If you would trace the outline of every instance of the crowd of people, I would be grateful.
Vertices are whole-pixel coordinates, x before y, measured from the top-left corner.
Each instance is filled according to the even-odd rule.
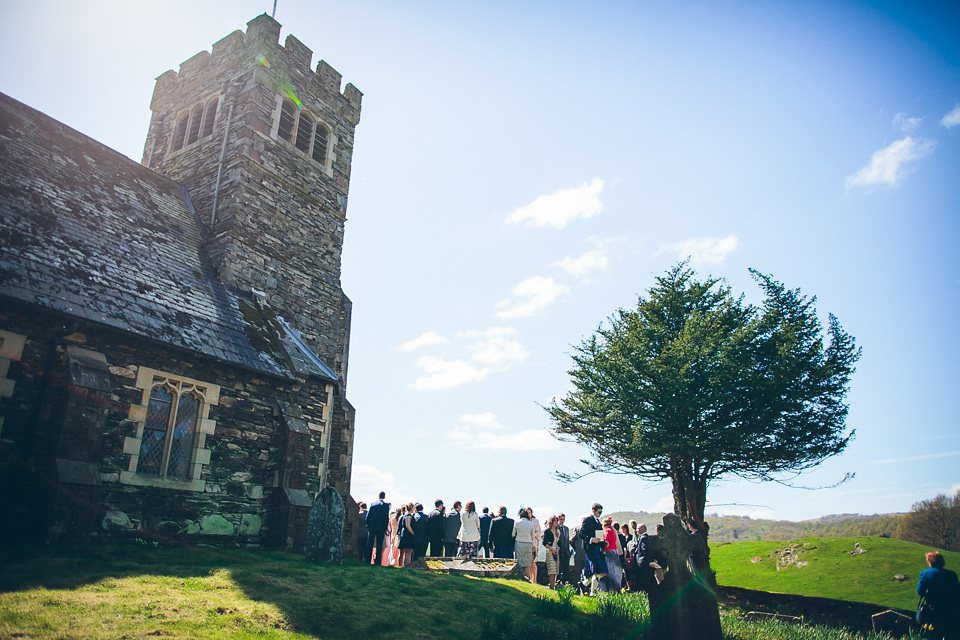
[[[542,546],[549,587],[554,589],[558,583],[574,583],[582,592],[649,591],[662,579],[666,561],[659,552],[656,537],[647,533],[646,526],[633,520],[621,525],[608,517],[601,519],[603,506],[595,503],[590,512],[571,533],[563,513],[550,515],[542,525],[530,507],[519,508],[516,518],[509,517],[507,506],[500,506],[495,515],[485,506],[479,514],[474,501],[455,501],[449,511],[442,500],[436,499],[432,512],[425,514],[422,503],[408,503],[394,510],[382,491],[378,500],[368,507],[361,501],[357,547],[361,560],[374,565],[404,567],[424,556],[439,557],[515,559],[528,580],[537,583],[537,559]]]

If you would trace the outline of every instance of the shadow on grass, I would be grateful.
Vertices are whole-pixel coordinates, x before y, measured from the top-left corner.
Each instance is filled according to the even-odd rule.
[[[601,611],[595,615],[573,610],[565,611],[544,601],[548,591],[518,583],[516,587],[493,581],[407,569],[364,566],[350,559],[340,566],[306,564],[301,556],[289,553],[182,547],[159,548],[150,543],[7,550],[0,559],[0,592],[26,591],[38,587],[60,590],[74,590],[109,579],[143,576],[167,576],[183,580],[202,579],[224,569],[246,598],[275,606],[283,614],[292,631],[315,637],[357,640],[363,638],[424,640],[446,638],[539,638],[582,640],[595,637],[642,637],[636,624],[623,618],[623,612]],[[215,600],[217,593],[211,591],[206,597]]]

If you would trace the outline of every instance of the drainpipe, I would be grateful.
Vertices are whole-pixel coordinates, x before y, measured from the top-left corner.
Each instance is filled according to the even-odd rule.
[[[231,124],[234,106],[232,103],[228,112],[226,126],[218,166],[214,197],[212,208],[210,225],[212,233],[215,222],[218,205],[218,199],[227,144]]]

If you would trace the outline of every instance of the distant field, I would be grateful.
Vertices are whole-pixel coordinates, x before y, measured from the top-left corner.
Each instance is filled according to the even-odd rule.
[[[894,539],[871,537],[839,537],[835,538],[803,538],[793,541],[746,541],[711,545],[711,560],[719,584],[760,590],[831,598],[878,604],[905,609],[915,608],[917,603],[916,588],[919,573],[927,567],[924,557],[929,547]],[[778,567],[778,552],[794,547],[801,566],[794,565]],[[960,569],[960,552],[944,552],[947,568]],[[892,578],[899,573],[908,577],[905,582],[897,582]],[[855,543],[865,552],[854,556]]]

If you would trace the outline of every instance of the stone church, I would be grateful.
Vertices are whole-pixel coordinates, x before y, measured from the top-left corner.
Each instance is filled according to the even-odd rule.
[[[310,505],[320,489],[333,485],[355,514],[349,494],[355,411],[346,398],[351,303],[340,287],[341,254],[355,129],[360,117],[361,93],[323,60],[311,69],[312,51],[291,35],[279,44],[281,25],[264,14],[157,79],[141,165],[6,95],[0,94],[0,509],[0,540],[6,543],[76,541],[140,538],[233,547],[303,548]],[[350,545],[353,523],[347,521],[343,539]]]

